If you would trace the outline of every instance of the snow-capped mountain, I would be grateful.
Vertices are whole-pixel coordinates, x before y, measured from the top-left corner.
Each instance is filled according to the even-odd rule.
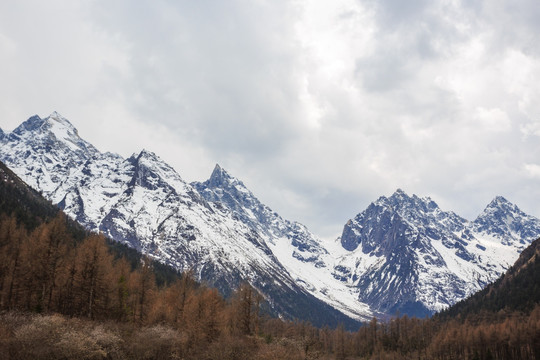
[[[540,235],[540,229],[538,219],[526,214],[513,204],[501,196],[497,196],[473,222],[473,228],[475,232],[487,236],[492,236],[504,245],[520,244],[519,248],[522,249],[529,245],[531,239],[534,240]]]
[[[525,214],[502,197],[496,197],[475,221],[470,222],[451,212],[442,211],[429,197],[423,198],[409,195],[398,189],[392,196],[380,198],[346,224],[341,235],[341,245],[350,252],[340,259],[335,268],[337,276],[359,289],[359,300],[370,304],[374,310],[391,314],[397,311],[422,316],[444,308],[479,290],[499,277],[517,258],[520,252],[533,240],[540,236],[540,220]]]
[[[205,199],[216,204],[222,204],[233,212],[240,221],[254,229],[265,238],[267,244],[274,245],[283,238],[288,240],[280,242],[290,244],[294,247],[293,257],[305,262],[314,262],[316,266],[324,266],[322,256],[328,253],[321,245],[319,240],[302,224],[282,219],[277,213],[272,211],[269,207],[261,203],[241,181],[233,177],[217,164],[209,179],[203,183],[197,182],[191,183]]]
[[[284,219],[258,200],[242,182],[217,165],[207,181],[187,184],[172,167],[151,152],[144,150],[126,159],[116,154],[101,152],[80,137],[70,122],[56,112],[44,119],[34,115],[10,133],[0,132],[0,158],[20,177],[88,229],[100,231],[180,270],[192,270],[198,278],[227,293],[242,281],[248,281],[263,293],[275,312],[286,317],[308,320],[317,325],[351,323],[350,318],[363,320],[397,312],[420,315],[430,314],[462,299],[494,280],[516,260],[521,250],[540,235],[540,220],[525,214],[502,197],[496,197],[476,220],[470,221],[440,209],[434,201],[398,190],[392,196],[379,198],[345,225],[341,236],[335,241],[322,241],[301,224]]]
[[[52,198],[59,184],[70,177],[70,173],[98,153],[97,149],[79,137],[76,129],[65,119],[55,112],[45,121],[36,116],[30,118],[10,133],[5,135],[2,140],[2,160],[10,167],[33,188],[42,191],[47,198]]]
[[[540,235],[540,220],[527,215],[501,197],[497,197],[475,221],[471,222],[451,212],[445,212],[430,198],[411,197],[399,189],[390,197],[381,197],[344,226],[339,247],[332,243],[322,243],[302,225],[301,242],[294,241],[297,235],[289,223],[259,201],[242,183],[217,165],[208,181],[193,184],[206,199],[229,208],[238,217],[261,233],[276,256],[300,285],[322,300],[352,316],[358,313],[387,314],[404,313],[422,316],[432,313],[456,302],[479,290],[502,274],[513,262],[525,246]],[[289,241],[274,241],[286,237]],[[289,256],[292,250],[294,260]],[[303,250],[298,257],[298,249]]]
[[[313,296],[295,281],[269,248],[266,242],[270,237],[248,223],[241,221],[235,213],[224,206],[205,200],[194,187],[184,181],[176,171],[154,154],[145,150],[126,159],[116,154],[102,153],[81,138],[69,121],[56,112],[46,118],[32,117],[1,139],[1,160],[30,185],[90,230],[100,231],[113,239],[127,244],[153,257],[182,271],[192,270],[197,278],[218,288],[226,295],[242,281],[248,281],[264,295],[276,313],[289,318],[303,318],[319,324],[343,322],[351,325],[354,321]]]
[[[257,231],[279,261],[298,284],[314,296],[351,317],[366,320],[374,315],[380,315],[371,311],[368,305],[358,300],[357,289],[333,276],[333,269],[336,257],[346,252],[336,243],[324,243],[308,230],[304,225],[286,220],[267,206],[261,203],[242,182],[228,173],[217,164],[211,177],[203,183],[196,182],[192,184],[204,198],[218,206],[226,208],[233,213],[233,216]]]

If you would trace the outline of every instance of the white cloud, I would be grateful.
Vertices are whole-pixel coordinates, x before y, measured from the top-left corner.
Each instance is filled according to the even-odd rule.
[[[482,107],[479,107],[475,109],[474,117],[477,122],[484,131],[500,132],[504,132],[510,130],[511,126],[511,122],[508,116],[505,112],[500,109],[496,108],[490,109],[486,109]]]
[[[524,168],[527,173],[531,178],[540,179],[540,165],[536,164],[524,164]]]
[[[520,129],[521,131],[525,136],[526,137],[531,136],[531,135],[540,137],[540,121],[532,121],[522,125]]]

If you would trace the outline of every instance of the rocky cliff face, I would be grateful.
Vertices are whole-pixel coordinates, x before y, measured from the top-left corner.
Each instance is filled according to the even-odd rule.
[[[540,220],[523,213],[514,205],[500,197],[496,198],[475,221],[470,222],[451,212],[442,211],[431,199],[408,195],[399,190],[389,197],[381,197],[345,225],[341,238],[342,246],[350,252],[337,267],[337,275],[359,289],[359,300],[370,304],[374,309],[386,313],[400,312],[422,316],[450,305],[479,290],[502,274],[515,260],[524,247],[540,234]]]

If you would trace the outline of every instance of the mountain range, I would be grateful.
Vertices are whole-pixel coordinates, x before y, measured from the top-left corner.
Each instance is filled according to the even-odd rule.
[[[275,313],[284,317],[308,320],[316,325],[341,323],[350,324],[376,316],[382,317],[398,312],[421,316],[431,314],[463,299],[498,278],[518,257],[521,251],[540,235],[540,220],[524,213],[516,206],[500,196],[496,197],[474,221],[466,220],[452,212],[444,211],[429,197],[410,196],[400,189],[388,197],[381,197],[347,222],[340,237],[333,241],[323,241],[301,224],[287,220],[259,201],[242,182],[217,164],[208,180],[189,184],[170,166],[150,151],[144,150],[127,158],[108,152],[101,152],[80,137],[75,127],[57,112],[46,118],[31,117],[10,133],[0,130],[0,159],[24,181],[88,229],[101,232],[181,271],[192,271],[197,278],[227,294],[245,280],[261,292]]]

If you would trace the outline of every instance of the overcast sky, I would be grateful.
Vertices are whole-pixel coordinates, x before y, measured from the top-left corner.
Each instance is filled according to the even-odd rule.
[[[34,113],[46,118],[55,109],[78,127],[80,135],[100,149],[128,156],[146,147],[174,166],[186,181],[206,180],[217,163],[244,182],[260,200],[288,219],[301,221],[322,238],[337,238],[345,222],[382,195],[391,195],[398,187],[411,194],[431,197],[443,208],[473,220],[496,195],[503,195],[526,212],[540,218],[540,3],[536,0],[503,1],[351,0],[318,1],[244,0],[213,1],[143,0],[7,0],[0,2],[0,127],[8,132]]]

